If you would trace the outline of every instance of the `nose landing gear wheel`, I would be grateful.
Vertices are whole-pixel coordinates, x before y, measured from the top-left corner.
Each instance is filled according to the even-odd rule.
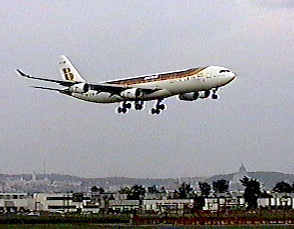
[[[220,98],[219,97],[217,94],[216,94],[218,90],[218,88],[216,88],[212,90],[213,94],[212,93],[211,98],[215,100]]]
[[[212,94],[212,99],[216,99],[215,100],[219,98],[220,97],[216,94]]]

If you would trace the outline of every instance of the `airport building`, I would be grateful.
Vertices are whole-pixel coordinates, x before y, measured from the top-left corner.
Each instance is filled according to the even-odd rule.
[[[96,193],[36,193],[32,196],[27,195],[27,193],[0,193],[0,213],[8,213],[32,211],[37,212],[56,212],[60,213],[75,212],[89,212],[93,213],[104,212],[126,212],[136,210],[140,210],[148,212],[152,212],[163,213],[167,211],[182,212],[191,210],[194,205],[194,199],[154,199],[130,200],[124,199],[125,195],[98,194]],[[204,198],[204,205],[203,210],[217,211],[223,209],[238,209],[246,207],[246,204],[243,196],[243,192],[235,191],[237,192],[223,193]],[[269,193],[268,197],[258,199],[258,207],[276,209],[281,208],[294,209],[294,193]]]
[[[22,212],[27,210],[28,208],[28,197],[26,193],[0,193],[0,213],[15,212]]]
[[[38,211],[59,212],[74,212],[81,211],[85,209],[89,209],[93,211],[97,210],[97,205],[91,205],[87,204],[90,203],[91,199],[90,194],[82,193],[35,193],[33,197],[33,209],[30,210]]]

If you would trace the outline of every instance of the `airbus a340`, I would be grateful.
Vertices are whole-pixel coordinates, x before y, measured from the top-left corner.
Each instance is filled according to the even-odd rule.
[[[236,74],[227,68],[218,66],[212,66],[193,68],[169,72],[159,73],[109,81],[98,83],[89,83],[85,80],[67,57],[62,55],[59,62],[62,80],[58,80],[31,76],[18,69],[17,72],[23,77],[55,83],[65,87],[61,89],[57,88],[34,86],[34,88],[56,91],[66,95],[90,102],[101,103],[113,103],[122,102],[116,111],[119,113],[127,113],[129,109],[142,110],[146,101],[156,100],[155,106],[150,110],[151,114],[159,114],[166,109],[166,105],[162,103],[163,99],[177,95],[180,100],[191,101],[207,98],[218,99],[217,92],[219,88],[228,84],[236,78]]]

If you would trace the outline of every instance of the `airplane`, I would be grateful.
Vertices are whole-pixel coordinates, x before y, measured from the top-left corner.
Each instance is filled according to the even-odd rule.
[[[61,89],[48,87],[37,86],[33,86],[33,88],[56,91],[69,96],[89,102],[100,103],[116,103],[120,102],[121,104],[117,109],[117,113],[126,113],[132,108],[135,110],[143,110],[146,101],[156,100],[155,106],[150,111],[151,114],[159,114],[166,109],[166,105],[162,103],[163,99],[177,95],[180,100],[189,101],[194,101],[198,99],[204,99],[210,96],[213,99],[218,99],[217,92],[219,88],[228,84],[236,78],[236,74],[227,68],[218,66],[210,66],[193,68],[181,70],[138,76],[130,78],[120,79],[91,84],[86,81],[69,59],[69,58],[61,54],[59,64],[62,77],[62,80],[51,79],[31,76],[18,69],[16,70],[22,77],[56,83],[66,88]]]

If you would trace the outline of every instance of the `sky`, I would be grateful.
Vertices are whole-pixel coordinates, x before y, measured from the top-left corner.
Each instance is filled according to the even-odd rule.
[[[152,0],[148,1],[116,0],[57,0],[46,1],[36,0],[16,0],[10,1],[0,0],[0,118],[0,173],[10,174],[31,173],[56,173],[87,177],[107,177],[118,176],[148,178],[169,178],[209,176],[236,172],[242,163],[251,171],[272,171],[294,174],[294,130],[293,101],[294,76],[293,72],[294,48],[294,4],[292,0],[181,0]],[[203,99],[191,102],[180,101],[175,97],[164,100],[169,108],[160,115],[152,115],[148,113],[154,102],[149,102],[145,111],[131,111],[127,114],[117,114],[115,111],[119,104],[95,104],[68,97],[55,92],[34,89],[29,86],[56,86],[46,82],[40,82],[19,77],[14,70],[18,68],[34,76],[61,79],[58,66],[59,55],[67,55],[85,78],[91,83],[146,74],[212,65],[225,66],[239,75],[235,81],[219,90],[220,100]]]

